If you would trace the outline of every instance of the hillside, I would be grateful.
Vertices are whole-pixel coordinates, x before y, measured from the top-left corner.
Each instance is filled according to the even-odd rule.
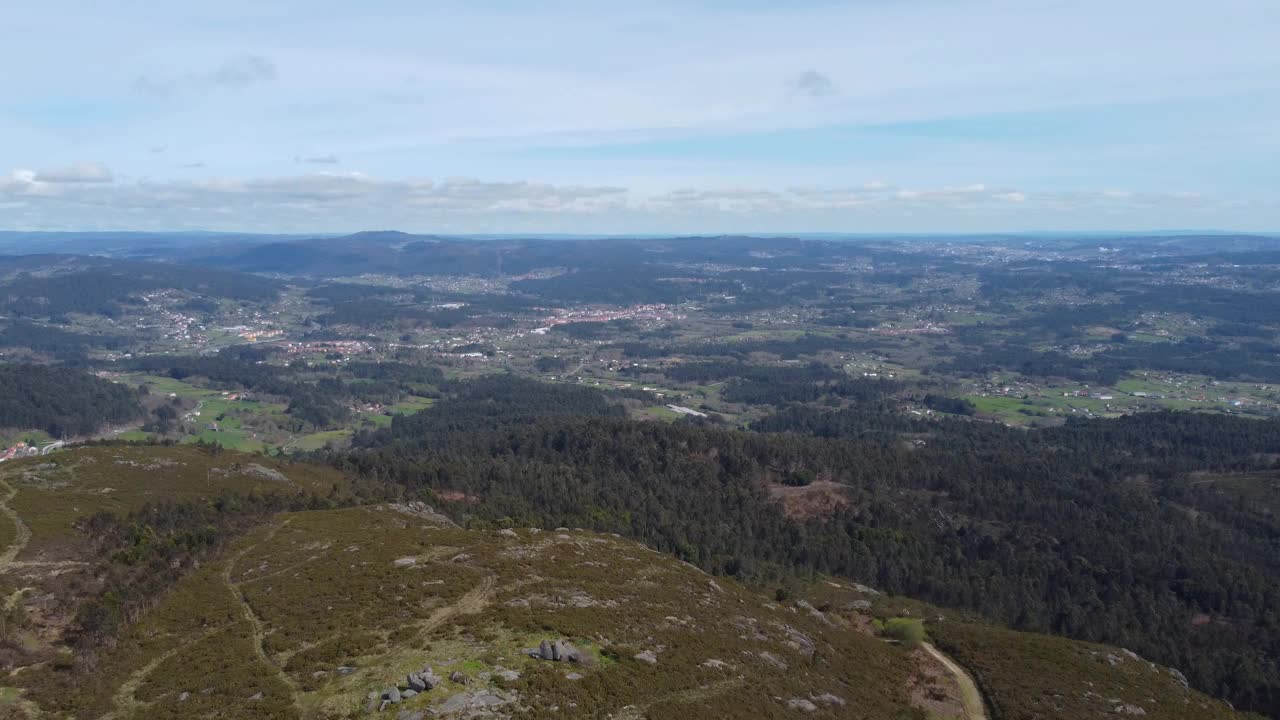
[[[107,423],[118,423],[137,419],[144,414],[133,389],[101,379],[83,371],[37,365],[20,365],[0,364],[0,386],[5,389],[0,395],[0,429],[39,429],[54,437],[71,437],[91,434]]]
[[[203,448],[109,445],[80,448],[0,467],[6,522],[0,525],[0,592],[6,599],[3,662],[11,668],[0,690],[0,707],[18,718],[373,718],[392,687],[401,699],[381,714],[388,717],[741,717],[966,718],[964,686],[939,658],[876,629],[898,616],[925,617],[927,606],[883,596],[844,580],[825,579],[792,593],[759,593],[614,535],[562,528],[461,529],[423,504],[379,498],[378,488],[356,485],[327,468]],[[1113,667],[1104,658],[1124,652],[1107,648],[1099,661],[1077,669],[1095,646],[1052,639],[1047,657],[1042,643],[966,621],[963,635],[933,618],[928,630],[976,672],[993,719],[1114,717],[1115,707],[1139,708],[1150,718],[1189,720],[1236,718],[1226,707],[1180,685],[1175,675],[1144,663]],[[180,567],[171,584],[132,606],[122,624],[90,643],[85,607],[125,601],[97,594],[112,579],[158,557]],[[1027,714],[1042,694],[1075,699],[1087,681],[1106,699],[1075,715]],[[1009,669],[1035,657],[1038,663],[1034,691],[1009,680]],[[560,662],[530,657],[544,641],[569,643]],[[1071,673],[1056,673],[1058,659],[1075,664]]]

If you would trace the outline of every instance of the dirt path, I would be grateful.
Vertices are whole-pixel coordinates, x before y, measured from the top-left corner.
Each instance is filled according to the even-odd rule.
[[[259,542],[245,547],[227,561],[222,572],[223,581],[236,600],[242,616],[251,628],[253,650],[256,656],[266,667],[273,669],[290,690],[292,704],[301,716],[300,689],[291,677],[275,662],[265,652],[265,635],[262,621],[253,610],[240,587],[240,583],[233,582],[231,578],[235,565],[251,550],[266,542],[270,541],[280,529],[289,524],[289,519],[270,528]]]
[[[746,680],[742,677],[733,677],[706,685],[682,691],[678,691],[659,696],[639,705],[633,705],[622,708],[615,716],[618,720],[644,720],[649,710],[659,704],[671,702],[683,704],[705,701],[741,686]]]
[[[136,698],[136,693],[148,676],[165,662],[194,643],[212,636],[224,630],[224,626],[208,630],[196,639],[184,638],[182,642],[175,643],[174,647],[161,654],[130,674],[113,695],[113,703],[115,710],[103,716],[100,720],[114,720],[118,718],[131,716],[140,710],[149,707],[152,703],[141,701]]]
[[[225,630],[227,626],[223,625],[207,630],[194,638],[186,637],[175,643],[173,647],[154,658],[130,674],[113,695],[114,711],[104,716],[100,720],[114,720],[131,717],[152,704],[137,699],[135,694],[145,680],[162,664],[190,646],[193,642],[198,642]],[[238,588],[238,584],[231,581],[231,574],[237,561],[260,543],[256,543],[241,550],[228,560],[222,569],[221,576],[228,589],[236,600],[244,620],[250,625],[255,653],[264,664],[277,670],[294,693],[294,704],[297,705],[297,691],[288,677],[273,663],[267,658],[263,649],[263,635],[261,623],[248,605]],[[282,527],[287,524],[288,520],[271,528],[261,542],[268,540]]]
[[[30,530],[14,510],[7,503],[16,496],[17,490],[4,481],[0,479],[0,488],[6,491],[5,495],[0,499],[0,513],[5,514],[14,525],[16,533],[13,540],[0,555],[0,573],[8,570],[13,564],[19,553],[25,548],[31,537]]]
[[[984,702],[975,682],[967,671],[929,643],[922,643],[921,648],[942,665],[955,679],[959,686],[964,707],[966,720],[989,720]]]
[[[453,604],[437,609],[425,620],[419,626],[418,638],[423,639],[429,633],[452,617],[462,614],[472,614],[482,611],[488,604],[496,588],[496,575],[488,575],[474,588],[466,593]]]

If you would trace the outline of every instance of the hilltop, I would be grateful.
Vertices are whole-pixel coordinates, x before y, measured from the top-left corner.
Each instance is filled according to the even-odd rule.
[[[101,718],[610,717],[617,718],[746,717],[965,718],[1100,718],[1126,714],[1184,720],[1237,718],[1226,706],[1186,688],[1177,674],[1118,649],[1002,630],[838,578],[823,578],[771,593],[719,577],[615,535],[568,528],[491,527],[465,530],[421,503],[386,497],[325,467],[197,447],[102,445],[7,464],[0,470],[7,523],[0,524],[0,591],[6,599],[4,662],[12,667],[0,690],[0,706],[24,718]],[[124,602],[98,594],[112,579],[158,557],[180,570],[146,602],[131,604],[122,623],[90,643],[85,607]],[[545,643],[567,659],[533,658]],[[914,628],[923,629],[950,657],[924,644]]]

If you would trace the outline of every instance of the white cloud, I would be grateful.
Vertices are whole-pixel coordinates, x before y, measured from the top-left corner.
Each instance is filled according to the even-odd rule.
[[[1234,198],[1228,202],[1188,192],[1144,193],[1104,189],[1045,192],[980,183],[935,187],[900,186],[879,180],[840,187],[740,188],[693,187],[648,193],[620,186],[446,178],[385,179],[359,172],[328,172],[272,177],[94,183],[45,181],[34,171],[18,170],[0,181],[0,201],[12,226],[31,229],[109,228],[166,230],[195,228],[224,230],[317,232],[389,227],[426,232],[749,232],[906,230],[917,231],[962,231],[1043,227],[1043,217],[1089,219],[1083,227],[1097,229],[1096,218],[1154,227],[1151,218],[1227,217],[1251,205]]]
[[[823,74],[813,70],[809,70],[799,74],[788,82],[788,86],[793,94],[816,98],[820,98],[836,94],[836,86],[830,78]]]
[[[140,76],[134,81],[133,90],[140,94],[161,97],[168,97],[180,92],[218,88],[241,88],[276,79],[276,67],[272,61],[260,55],[244,55],[227,60],[210,71],[190,73],[179,76],[156,78],[146,75]]]
[[[323,155],[301,156],[294,156],[294,162],[304,164],[336,164],[340,163],[339,156],[332,154],[325,154]]]
[[[97,162],[82,162],[69,166],[36,171],[32,179],[36,182],[43,183],[109,183],[113,181],[113,177],[110,171],[104,164]]]

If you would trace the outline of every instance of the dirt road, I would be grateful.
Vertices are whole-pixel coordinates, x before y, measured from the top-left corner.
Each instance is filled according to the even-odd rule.
[[[973,679],[967,671],[929,643],[924,643],[920,646],[931,656],[944,666],[955,678],[960,688],[966,716],[966,720],[989,720],[983,699]]]

